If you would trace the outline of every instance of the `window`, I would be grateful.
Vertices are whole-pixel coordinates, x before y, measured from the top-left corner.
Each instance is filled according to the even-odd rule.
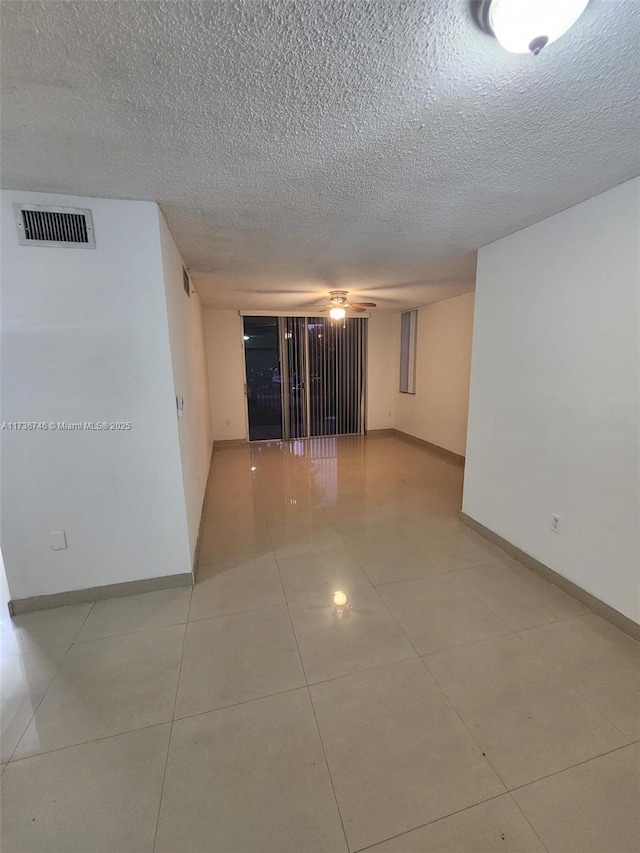
[[[401,313],[401,336],[400,359],[400,383],[399,387],[400,393],[416,394],[416,346],[418,309]]]

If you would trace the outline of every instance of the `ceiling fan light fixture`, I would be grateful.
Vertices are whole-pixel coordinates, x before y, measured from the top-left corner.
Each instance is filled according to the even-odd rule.
[[[501,45],[509,52],[538,54],[546,45],[555,41],[567,32],[584,12],[589,0],[480,0],[478,8],[478,20],[485,31],[492,33]]]
[[[340,307],[332,307],[330,310],[330,317],[334,320],[341,320],[345,318],[346,312],[344,308]]]

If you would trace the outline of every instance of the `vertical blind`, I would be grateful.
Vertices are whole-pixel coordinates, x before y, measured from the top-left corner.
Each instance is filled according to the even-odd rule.
[[[366,318],[347,318],[343,321],[333,322],[325,317],[280,317],[279,321],[280,347],[283,399],[283,437],[292,438],[365,433],[366,393],[367,323]]]

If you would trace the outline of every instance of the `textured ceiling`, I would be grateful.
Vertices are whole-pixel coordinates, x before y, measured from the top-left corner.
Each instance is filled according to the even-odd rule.
[[[234,308],[293,309],[311,304],[331,287],[347,288],[354,298],[374,298],[383,310],[409,307],[471,290],[476,248],[639,174],[640,4],[637,0],[593,0],[574,29],[536,58],[509,54],[475,27],[468,3],[458,0],[236,0],[205,2],[2,2],[2,182],[4,187],[159,201],[205,304]]]

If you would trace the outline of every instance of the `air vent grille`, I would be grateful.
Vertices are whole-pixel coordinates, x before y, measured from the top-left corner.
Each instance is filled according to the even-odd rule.
[[[32,205],[15,205],[19,240],[22,245],[76,248],[95,248],[95,241],[91,211],[87,209],[51,207]]]

